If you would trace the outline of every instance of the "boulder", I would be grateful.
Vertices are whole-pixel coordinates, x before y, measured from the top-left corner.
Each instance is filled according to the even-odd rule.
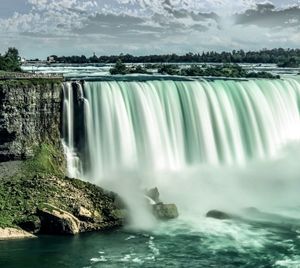
[[[146,192],[146,196],[152,199],[155,203],[159,203],[160,201],[159,197],[160,195],[159,191],[157,187],[151,189],[147,191]]]
[[[209,211],[206,215],[206,217],[211,218],[222,220],[231,219],[232,217],[228,214],[224,212],[216,210],[213,210]]]
[[[92,221],[96,223],[100,223],[103,222],[103,216],[99,212],[95,210],[92,215]]]
[[[38,209],[38,213],[40,217],[41,221],[41,233],[52,234],[66,234],[73,235],[79,233],[80,227],[80,222],[76,217],[69,213],[50,204],[46,203],[45,203]]]
[[[85,221],[89,221],[93,220],[93,213],[89,211],[89,210],[82,206],[80,206],[76,209],[76,213],[75,214],[78,219]]]
[[[23,239],[28,238],[36,238],[36,236],[35,236],[30,233],[20,229],[12,228],[0,228],[0,241],[3,240]]]
[[[177,207],[175,204],[167,204],[159,203],[152,206],[153,209],[153,213],[156,218],[163,220],[168,220],[177,218],[179,215]]]

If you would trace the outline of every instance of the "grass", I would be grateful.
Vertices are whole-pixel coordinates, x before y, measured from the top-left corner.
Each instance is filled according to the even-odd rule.
[[[48,182],[49,178],[55,176],[58,178],[64,178],[64,167],[63,154],[51,144],[42,144],[41,146],[35,149],[35,156],[31,159],[24,162],[20,174],[14,177],[0,180],[0,227],[15,227],[20,223],[31,217],[36,213],[36,208],[42,204],[48,202],[49,198],[56,194],[59,194],[60,190],[59,186]]]
[[[53,145],[46,143],[35,149],[35,154],[33,158],[24,162],[20,173],[14,177],[1,179],[0,182],[0,227],[12,227],[17,228],[26,226],[39,220],[38,213],[39,209],[46,208],[51,211],[54,206],[62,210],[75,215],[79,206],[82,206],[87,209],[92,213],[95,220],[89,222],[89,228],[95,228],[97,230],[119,226],[123,223],[125,205],[122,203],[121,199],[111,192],[103,189],[93,184],[75,179],[66,178],[64,174],[64,156],[62,152]]]
[[[36,174],[45,175],[51,174],[59,177],[63,177],[65,173],[64,170],[64,157],[62,152],[54,146],[50,144],[43,144],[39,147],[35,148],[34,157],[24,162],[23,169],[24,174],[28,176],[32,176]]]

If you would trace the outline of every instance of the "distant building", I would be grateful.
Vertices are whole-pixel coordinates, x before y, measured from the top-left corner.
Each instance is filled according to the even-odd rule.
[[[50,56],[47,58],[47,62],[50,63],[55,63],[56,61],[54,56]]]

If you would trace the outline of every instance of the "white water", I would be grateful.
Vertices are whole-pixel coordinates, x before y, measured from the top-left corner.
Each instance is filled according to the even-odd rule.
[[[277,200],[279,205],[284,200],[294,201],[297,195],[298,179],[300,172],[297,167],[299,152],[289,152],[287,157],[282,151],[287,145],[295,144],[294,151],[300,139],[300,82],[292,77],[280,80],[216,81],[196,81],[100,82],[85,82],[83,88],[78,84],[79,95],[83,96],[83,106],[84,120],[82,128],[85,134],[85,151],[78,151],[74,139],[74,123],[78,115],[74,113],[74,104],[77,100],[73,96],[70,83],[65,84],[65,113],[66,126],[65,140],[68,150],[68,162],[70,175],[83,177],[118,191],[128,202],[138,221],[147,218],[142,209],[138,189],[158,185],[167,201],[177,201],[184,211],[190,210],[193,215],[199,206],[204,211],[208,209],[233,207],[238,201],[240,206],[268,205]],[[197,206],[190,208],[195,201]]]
[[[66,83],[64,86],[64,91],[63,112],[64,122],[67,122],[63,130],[63,138],[64,136],[63,144],[66,156],[67,165],[68,171],[68,176],[75,178],[80,176],[81,174],[80,161],[75,151],[74,136],[74,105],[73,107],[74,99],[72,87],[72,84]]]

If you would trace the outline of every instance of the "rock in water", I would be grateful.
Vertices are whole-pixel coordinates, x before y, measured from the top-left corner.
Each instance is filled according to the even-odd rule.
[[[152,206],[153,209],[153,213],[156,218],[163,220],[168,220],[177,218],[179,215],[177,207],[175,204],[167,204],[159,203]]]
[[[73,235],[79,233],[80,227],[80,222],[75,216],[50,204],[45,203],[41,208],[39,208],[38,212],[41,219],[41,233],[52,234],[68,234]]]
[[[159,203],[160,201],[159,197],[160,195],[159,191],[157,187],[153,188],[149,190],[146,192],[146,196],[147,196],[152,199],[155,203]]]
[[[216,210],[213,210],[209,211],[206,215],[206,217],[218,219],[220,220],[231,219],[231,216],[224,212]]]
[[[145,191],[145,197],[150,200],[149,204],[151,208],[152,206],[152,212],[155,217],[160,220],[168,220],[177,218],[179,215],[177,207],[175,204],[164,204],[164,203],[160,201],[160,195],[159,191],[157,187],[156,187],[149,190]]]
[[[0,241],[3,240],[21,239],[28,238],[35,238],[35,236],[23,230],[18,229],[14,228],[0,228]]]

